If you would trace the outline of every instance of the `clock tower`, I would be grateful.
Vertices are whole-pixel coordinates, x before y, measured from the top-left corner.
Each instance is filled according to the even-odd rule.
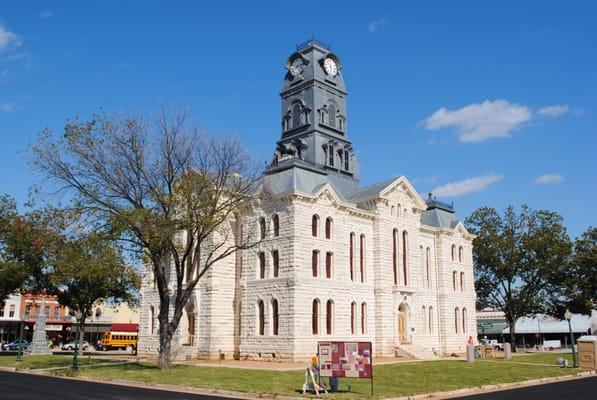
[[[265,174],[270,174],[290,168],[300,168],[325,176],[344,194],[357,190],[359,185],[359,172],[358,165],[351,142],[347,138],[347,121],[346,102],[347,94],[342,75],[342,64],[340,59],[330,51],[330,47],[316,40],[312,39],[296,47],[296,51],[288,59],[285,66],[286,70],[283,88],[281,92],[281,138],[277,143],[273,161]]]

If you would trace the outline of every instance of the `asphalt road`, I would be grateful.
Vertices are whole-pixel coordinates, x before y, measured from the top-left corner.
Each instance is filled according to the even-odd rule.
[[[525,387],[517,389],[493,392],[471,396],[458,397],[459,400],[518,400],[523,399],[560,400],[564,399],[569,400],[593,400],[597,398],[597,376],[593,376],[586,378],[576,379],[553,383]]]
[[[224,399],[231,399],[226,397],[207,396],[166,391],[131,387],[66,379],[22,373],[4,372],[0,370],[0,399],[5,400],[61,400],[65,399],[74,400],[154,400],[162,399],[175,400]]]

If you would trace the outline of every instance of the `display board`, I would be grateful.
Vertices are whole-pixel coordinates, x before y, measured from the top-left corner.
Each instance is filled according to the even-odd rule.
[[[320,376],[335,377],[360,378],[367,378],[371,379],[373,377],[372,358],[372,346],[371,342],[340,342],[333,341],[329,342],[318,342],[318,348],[320,371]]]

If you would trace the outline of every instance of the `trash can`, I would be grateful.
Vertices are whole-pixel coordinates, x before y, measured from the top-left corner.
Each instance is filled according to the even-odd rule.
[[[338,391],[339,382],[339,378],[337,377],[329,377],[329,381],[330,391],[334,393]]]
[[[592,336],[586,335],[588,336],[581,336],[577,341],[577,347],[579,358],[581,368],[593,369],[597,369],[597,336],[591,335]]]

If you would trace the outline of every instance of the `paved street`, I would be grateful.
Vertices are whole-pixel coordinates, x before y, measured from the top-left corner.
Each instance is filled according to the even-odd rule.
[[[71,380],[52,377],[0,371],[0,399],[5,400],[51,400],[55,399],[98,400],[156,400],[160,399],[179,400],[222,399],[226,399],[226,397],[207,396],[148,389],[127,387],[123,386]]]
[[[527,387],[516,389],[488,393],[471,396],[459,397],[458,400],[509,400],[530,399],[553,400],[560,400],[564,399],[571,400],[595,400],[597,391],[597,376],[592,377],[547,384]]]

